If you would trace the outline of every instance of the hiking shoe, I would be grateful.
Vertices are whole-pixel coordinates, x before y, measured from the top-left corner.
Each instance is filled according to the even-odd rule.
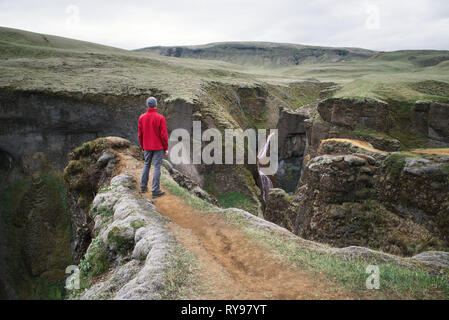
[[[148,192],[148,189],[146,188],[142,188],[141,186],[140,193],[142,194]]]
[[[162,196],[166,194],[164,193],[166,192],[160,191],[156,193],[154,193],[152,194],[152,198],[157,198]]]

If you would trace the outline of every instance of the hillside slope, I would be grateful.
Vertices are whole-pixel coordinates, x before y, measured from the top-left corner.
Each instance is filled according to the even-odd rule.
[[[148,52],[171,57],[200,59],[221,60],[242,65],[263,66],[290,66],[302,64],[321,63],[361,60],[371,57],[375,52],[369,50],[354,48],[337,48],[310,46],[291,44],[272,43],[268,42],[224,42],[222,43],[213,43],[205,45],[189,46],[163,47],[149,47],[135,50],[138,52]]]
[[[313,81],[332,82],[338,84],[339,88],[335,93],[336,97],[372,98],[384,101],[390,99],[414,102],[418,100],[445,102],[449,100],[449,51],[404,51],[377,53],[365,49],[308,47],[298,45],[263,43],[245,43],[213,44],[187,50],[205,50],[206,54],[192,54],[191,58],[180,58],[165,56],[164,51],[169,49],[160,47],[151,49],[152,53],[129,51],[75,40],[0,27],[0,87],[57,92],[67,92],[139,95],[144,92],[158,92],[170,100],[181,98],[189,102],[193,101],[203,89],[204,85],[213,82],[248,87],[264,84],[285,86],[294,82]],[[299,61],[291,62],[295,52],[299,52]],[[222,58],[234,63],[220,61]]]

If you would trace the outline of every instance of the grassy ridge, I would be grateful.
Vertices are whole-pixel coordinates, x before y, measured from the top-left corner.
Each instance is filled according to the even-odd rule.
[[[213,43],[205,45],[168,47],[151,47],[135,50],[139,52],[148,52],[170,57],[218,60],[225,61],[241,65],[254,66],[289,66],[302,64],[360,60],[366,59],[375,53],[369,50],[354,48],[337,48],[310,46],[295,44],[290,44],[263,42],[224,42],[222,43]]]
[[[143,94],[156,90],[164,92],[169,98],[182,98],[192,102],[202,89],[204,83],[215,82],[248,86],[257,84],[284,85],[311,79],[339,84],[342,88],[335,93],[335,97],[365,97],[383,100],[413,101],[420,100],[449,102],[449,51],[401,51],[376,54],[367,59],[366,55],[367,51],[354,51],[355,55],[365,53],[364,60],[331,62],[314,58],[313,51],[303,64],[286,66],[269,64],[252,64],[240,65],[217,60],[187,59],[123,50],[80,41],[38,34],[7,28],[0,28],[0,86],[39,90],[123,94]]]

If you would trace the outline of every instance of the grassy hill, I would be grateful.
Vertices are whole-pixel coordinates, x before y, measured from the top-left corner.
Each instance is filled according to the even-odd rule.
[[[191,102],[207,83],[215,82],[242,86],[269,85],[282,86],[296,82],[313,81],[335,82],[341,88],[334,93],[336,97],[372,98],[382,100],[392,99],[410,101],[423,100],[449,102],[449,51],[404,51],[377,53],[368,50],[347,48],[324,48],[285,44],[261,43],[225,43],[191,47],[186,52],[198,50],[205,53],[194,58],[179,58],[158,54],[167,48],[139,51],[129,51],[86,42],[0,27],[0,86],[35,90],[114,94],[146,94],[153,91],[161,92],[169,98],[182,98]],[[302,54],[299,64],[273,64],[274,54],[279,54],[279,61],[287,61],[296,51]],[[222,56],[231,57],[234,63],[209,59],[213,51]]]
[[[136,50],[136,51],[153,53],[165,56],[187,58],[218,60],[244,65],[253,66],[290,66],[304,64],[334,62],[361,60],[371,57],[375,52],[369,50],[354,48],[336,48],[309,46],[294,44],[285,44],[265,42],[225,42],[223,43],[213,43],[205,45],[191,46],[163,47],[150,47]]]

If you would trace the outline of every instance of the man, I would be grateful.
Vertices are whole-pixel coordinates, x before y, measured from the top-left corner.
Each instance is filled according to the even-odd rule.
[[[161,167],[163,156],[168,154],[168,137],[165,117],[157,113],[157,101],[155,97],[150,97],[146,100],[147,112],[139,116],[138,126],[139,142],[144,154],[145,162],[141,179],[141,193],[148,192],[147,187],[149,178],[149,174],[152,160],[154,160],[154,168],[152,186],[152,197],[157,198],[162,196],[166,193],[160,190],[160,183]]]

